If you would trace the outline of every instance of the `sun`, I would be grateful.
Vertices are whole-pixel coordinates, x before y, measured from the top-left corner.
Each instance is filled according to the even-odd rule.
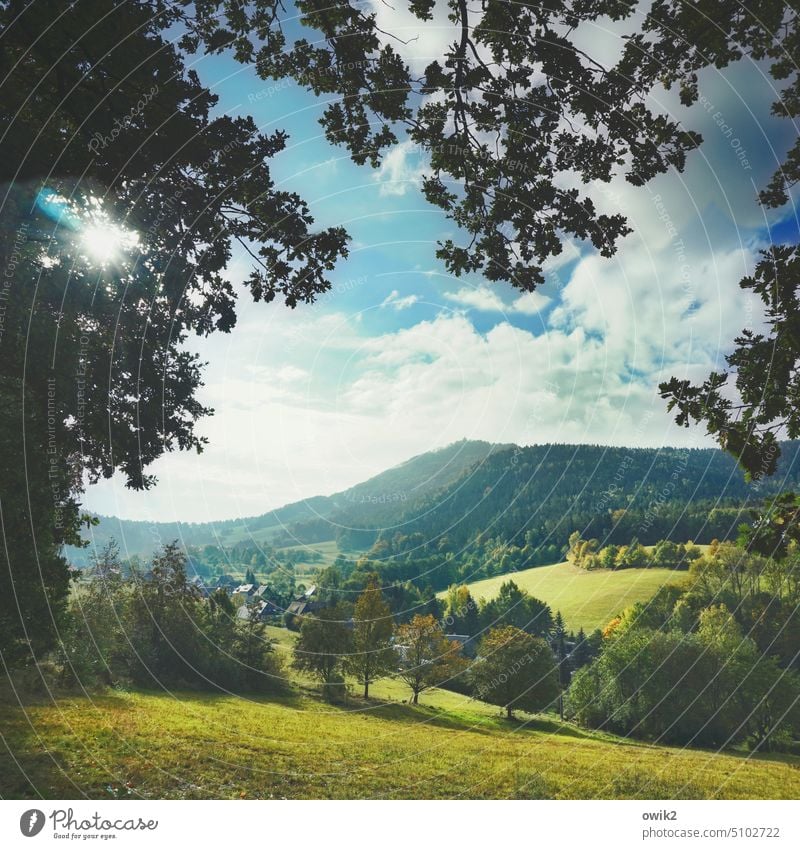
[[[101,220],[88,223],[83,229],[81,235],[81,242],[84,249],[91,260],[101,265],[106,265],[120,259],[123,254],[137,247],[139,243],[139,236],[137,232],[119,227],[108,221]]]

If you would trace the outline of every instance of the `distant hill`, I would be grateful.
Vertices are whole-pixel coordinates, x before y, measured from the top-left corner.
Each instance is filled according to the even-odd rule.
[[[146,556],[163,543],[178,539],[186,546],[227,545],[249,541],[286,545],[302,542],[320,542],[333,539],[342,525],[356,529],[383,526],[402,510],[461,479],[467,470],[478,467],[491,455],[515,446],[462,440],[447,447],[416,456],[342,492],[329,496],[318,496],[296,502],[254,517],[205,523],[134,521],[99,515],[100,524],[83,533],[92,545],[87,549],[68,548],[70,559],[77,565],[85,565],[92,549],[103,547],[112,536],[121,544],[124,554]]]
[[[771,494],[800,486],[800,442],[784,443],[777,473],[759,484],[748,484],[732,456],[717,449],[639,449],[586,445],[545,445],[511,449],[491,454],[484,463],[467,471],[461,479],[396,514],[395,524],[405,534],[419,534],[429,542],[446,535],[451,546],[465,544],[479,530],[482,535],[498,537],[521,546],[526,536],[540,543],[554,537],[563,542],[572,530],[580,530],[585,538],[595,537],[624,542],[637,535],[643,543],[668,537],[705,543],[709,535],[720,537],[731,525],[735,528],[747,514],[747,509]]]
[[[799,442],[785,442],[777,474],[758,485],[748,484],[733,458],[718,449],[638,449],[588,445],[545,445],[522,447],[465,440],[411,459],[341,493],[307,499],[255,517],[201,524],[134,522],[105,516],[91,532],[94,545],[102,545],[111,535],[121,542],[127,554],[147,555],[161,543],[178,538],[187,546],[231,545],[253,541],[279,547],[337,540],[341,549],[366,551],[381,540],[385,557],[408,551],[411,545],[419,552],[462,551],[478,538],[496,538],[519,547],[546,547],[560,551],[572,530],[610,542],[626,542],[635,536],[645,544],[664,538],[704,542],[733,535],[751,507],[777,491],[800,488]],[[71,550],[75,563],[85,562],[88,550]]]

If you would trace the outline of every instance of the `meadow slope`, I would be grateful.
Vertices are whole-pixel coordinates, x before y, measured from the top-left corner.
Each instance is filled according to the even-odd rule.
[[[560,610],[569,629],[576,631],[582,626],[587,633],[603,626],[630,604],[650,599],[657,590],[666,583],[678,583],[686,579],[686,573],[662,568],[586,571],[565,562],[550,566],[537,567],[474,582],[467,585],[474,599],[492,599],[505,581],[513,580],[517,586],[549,604],[553,611]],[[442,597],[447,593],[438,593]]]
[[[584,732],[551,718],[529,717],[512,723],[499,717],[494,710],[451,693],[443,694],[448,707],[436,706],[436,695],[418,708],[397,702],[368,702],[353,697],[347,707],[332,707],[303,692],[267,700],[181,692],[123,692],[93,697],[60,697],[54,704],[0,705],[0,795],[5,798],[732,798],[798,798],[800,787],[799,759],[784,756],[783,760],[652,746]]]

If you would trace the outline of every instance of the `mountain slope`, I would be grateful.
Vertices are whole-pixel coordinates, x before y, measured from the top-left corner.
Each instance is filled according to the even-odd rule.
[[[785,443],[777,475],[756,486],[747,483],[732,457],[716,449],[638,449],[585,445],[545,445],[524,447],[463,440],[439,451],[427,452],[340,493],[300,501],[255,517],[202,524],[134,522],[104,516],[91,533],[92,544],[100,546],[112,535],[122,542],[124,553],[147,555],[161,543],[178,538],[187,546],[222,545],[251,542],[282,546],[337,540],[342,548],[363,551],[382,540],[384,557],[408,551],[410,538],[415,552],[461,552],[478,538],[497,538],[518,547],[547,547],[555,557],[544,562],[555,562],[571,531],[610,542],[628,542],[634,536],[646,544],[662,538],[703,542],[731,536],[749,515],[749,508],[777,491],[800,488],[799,442]],[[70,551],[75,563],[86,562],[87,550]]]
[[[428,547],[446,542],[449,550],[458,551],[477,537],[495,537],[518,546],[564,545],[570,533],[578,529],[584,537],[623,543],[636,536],[645,544],[665,538],[703,542],[730,536],[749,515],[749,509],[770,494],[800,486],[799,442],[785,443],[777,474],[759,485],[748,484],[733,458],[718,449],[638,449],[582,445],[542,445],[496,452],[449,487],[397,514],[393,529],[377,529],[377,537],[387,540],[401,530],[404,536],[415,536]]]
[[[266,542],[285,545],[334,539],[340,525],[372,528],[385,525],[398,510],[423,500],[460,479],[467,470],[477,467],[495,452],[507,450],[514,446],[492,444],[487,442],[462,440],[449,446],[416,456],[365,481],[332,496],[318,496],[293,503],[254,517],[206,523],[134,521],[99,515],[100,524],[83,535],[90,543],[89,549],[68,548],[69,557],[77,566],[88,562],[89,551],[104,546],[112,536],[121,544],[124,554],[146,556],[163,543],[179,538],[185,546],[228,545],[245,541]]]

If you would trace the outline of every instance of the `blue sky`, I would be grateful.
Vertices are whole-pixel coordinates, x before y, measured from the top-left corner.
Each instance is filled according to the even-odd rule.
[[[755,199],[797,133],[791,124],[769,114],[775,93],[761,66],[742,63],[722,73],[712,69],[701,76],[701,102],[685,110],[671,93],[656,94],[652,104],[701,132],[706,140],[683,174],[668,173],[637,190],[621,182],[590,187],[599,207],[627,214],[634,229],[611,260],[601,258],[583,244],[571,244],[547,270],[547,284],[532,296],[471,276],[454,280],[435,257],[436,241],[459,236],[454,226],[422,199],[418,183],[426,162],[408,143],[400,143],[378,171],[350,163],[344,150],[329,146],[318,123],[322,105],[291,82],[267,82],[229,58],[201,58],[196,66],[204,82],[220,95],[219,110],[252,115],[263,130],[286,129],[290,141],[271,166],[279,187],[296,191],[308,201],[320,227],[343,223],[353,238],[351,254],[333,273],[334,288],[317,303],[289,310],[280,305],[252,304],[243,291],[235,332],[192,342],[208,363],[202,399],[218,411],[199,428],[212,442],[203,455],[171,453],[152,466],[160,484],[148,493],[130,493],[117,478],[89,488],[84,505],[102,513],[137,519],[202,521],[257,514],[291,501],[341,490],[409,457],[465,437],[524,444],[558,441],[652,446],[709,444],[700,431],[676,429],[656,391],[657,382],[673,374],[699,378],[721,363],[738,331],[761,323],[760,307],[736,286],[770,238],[797,241],[797,220],[792,210],[764,212]],[[408,60],[421,67],[440,53],[452,35],[446,20],[420,26],[381,5],[382,24],[423,34],[409,48]],[[602,26],[584,34],[596,51],[619,47],[619,30]],[[249,266],[239,255],[230,266],[231,280],[242,281]]]

